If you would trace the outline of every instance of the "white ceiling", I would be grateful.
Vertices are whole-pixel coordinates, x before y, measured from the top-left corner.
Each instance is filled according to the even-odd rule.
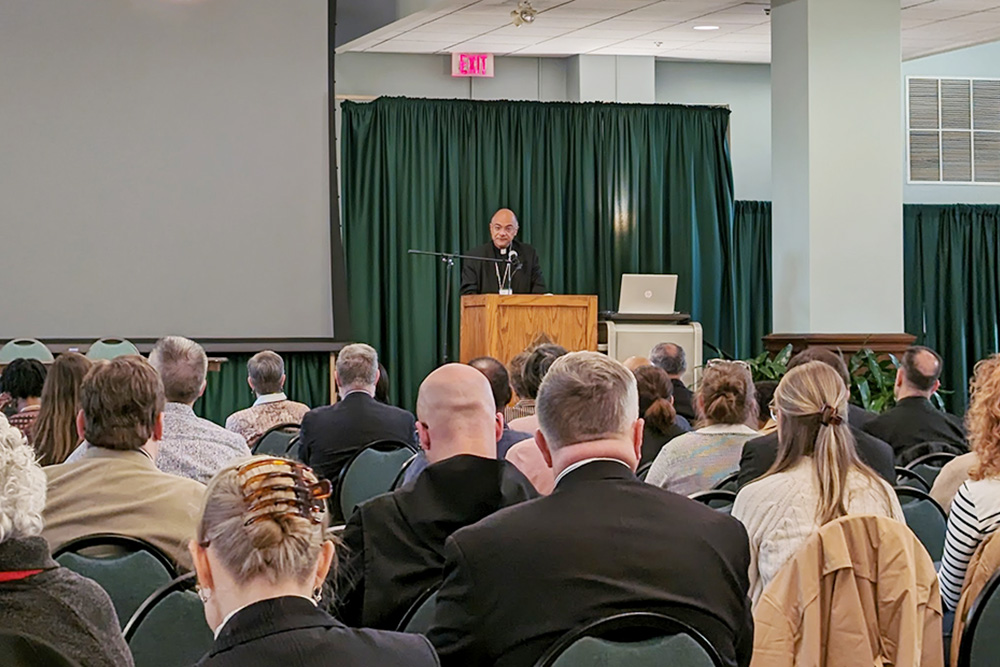
[[[666,59],[766,63],[770,61],[770,19],[765,10],[771,3],[766,0],[530,0],[538,14],[535,22],[518,27],[511,24],[510,15],[518,0],[446,0],[427,10],[413,14],[339,47],[338,52],[448,53],[458,51],[524,56],[563,56],[581,54],[650,55]],[[978,44],[1000,40],[1000,0],[901,0],[903,60]],[[718,30],[700,31],[693,28],[699,25],[718,25]]]

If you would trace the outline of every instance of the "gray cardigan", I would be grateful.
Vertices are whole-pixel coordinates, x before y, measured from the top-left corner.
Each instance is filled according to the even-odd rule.
[[[112,667],[133,666],[133,659],[123,638],[113,606],[106,592],[94,582],[58,565],[51,557],[45,540],[41,536],[22,539],[11,539],[0,543],[0,572],[13,572],[39,569],[44,571],[24,578],[0,583],[0,628],[39,637],[85,667]]]

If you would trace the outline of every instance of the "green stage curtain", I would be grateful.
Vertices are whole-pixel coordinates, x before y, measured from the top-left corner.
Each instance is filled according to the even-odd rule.
[[[736,201],[735,208],[733,239],[736,306],[736,339],[735,352],[740,358],[758,355],[764,349],[762,337],[772,332],[773,313],[772,309],[771,216],[771,202],[761,201]]]
[[[371,103],[342,103],[342,208],[352,315],[357,337],[378,348],[401,405],[413,407],[418,383],[441,361],[443,342],[450,343],[450,359],[458,358],[460,264],[451,275],[452,302],[443,331],[445,272],[441,261],[407,254],[408,248],[459,252],[489,241],[488,222],[495,209],[511,207],[521,220],[519,238],[537,248],[549,290],[558,293],[597,294],[600,309],[614,310],[622,272],[677,273],[681,278],[676,305],[702,323],[706,339],[726,349],[735,350],[735,304],[732,259],[733,184],[726,135],[729,111],[723,108],[638,105],[463,101],[381,98]]]
[[[904,262],[906,331],[918,336],[918,342],[937,350],[944,359],[942,388],[955,393],[944,396],[950,410],[962,414],[968,404],[968,383],[976,362],[998,351],[998,323],[1000,316],[1000,207],[989,205],[905,205],[904,210]]]
[[[251,406],[256,398],[247,383],[247,364],[252,354],[229,354],[218,372],[208,372],[206,392],[193,406],[196,414],[223,426],[226,418],[234,412]],[[330,404],[329,379],[329,353],[283,353],[286,373],[285,392],[291,400],[301,402],[312,407]]]

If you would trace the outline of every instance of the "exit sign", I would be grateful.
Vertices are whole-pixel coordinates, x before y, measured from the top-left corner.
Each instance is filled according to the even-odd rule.
[[[490,78],[494,77],[494,58],[493,54],[460,53],[452,53],[452,77],[486,77]]]

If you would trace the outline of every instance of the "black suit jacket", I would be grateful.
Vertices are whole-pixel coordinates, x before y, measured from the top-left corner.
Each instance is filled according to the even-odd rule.
[[[468,455],[459,455],[429,466],[414,481],[412,486],[379,496],[361,505],[349,520],[342,536],[343,543],[337,576],[337,616],[349,626],[395,630],[406,612],[425,590],[441,585],[445,540],[458,529],[476,522],[497,510],[538,496],[528,480],[511,463]]]
[[[674,402],[674,406],[676,413],[683,416],[692,423],[697,419],[694,403],[694,394],[678,379],[672,379]]]
[[[366,445],[379,440],[397,440],[414,446],[416,442],[415,419],[410,412],[378,402],[365,392],[353,392],[333,405],[316,408],[308,412],[303,418],[300,433],[300,456],[305,463],[313,468],[319,477],[329,479],[336,486],[341,470],[355,453]],[[340,518],[339,502],[330,502],[335,519]]]
[[[746,442],[743,447],[737,484],[740,488],[764,475],[775,461],[778,449],[778,436],[776,432]],[[896,481],[893,450],[888,444],[851,425],[850,430],[856,441],[856,449],[860,459],[894,487]]]
[[[529,245],[515,239],[510,246],[517,251],[522,267],[513,273],[511,284],[512,291],[517,294],[528,293],[543,294],[547,292],[536,251]],[[462,261],[462,279],[461,294],[497,294],[500,288],[497,276],[497,268],[503,277],[507,265],[499,265],[492,262],[479,261],[466,259]],[[465,254],[478,257],[502,259],[506,257],[490,242],[466,252]]]
[[[354,630],[348,628],[304,598],[288,596],[260,601],[240,610],[227,622],[207,655],[197,663],[198,667],[327,667],[334,664],[340,667],[432,667],[440,664],[428,640],[421,635],[393,633],[373,630]]]
[[[959,418],[935,408],[928,399],[920,397],[903,398],[893,407],[870,421],[864,428],[866,432],[889,443],[897,455],[909,447],[926,442],[945,442],[964,449],[967,447],[964,426]]]
[[[585,623],[628,610],[669,613],[703,633],[731,666],[749,664],[752,650],[753,621],[747,596],[749,555],[747,532],[737,520],[691,500],[640,481],[620,462],[594,461],[568,473],[550,494],[500,511],[453,534],[446,542],[445,580],[437,598],[434,626],[428,635],[446,666],[530,667],[563,634]]]

